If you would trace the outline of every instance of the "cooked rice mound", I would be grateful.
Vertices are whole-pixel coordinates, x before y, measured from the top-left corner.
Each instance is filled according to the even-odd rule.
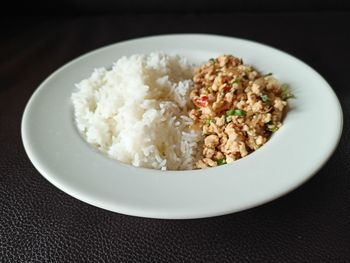
[[[193,169],[198,157],[198,143],[201,139],[201,132],[190,129],[194,121],[188,117],[188,112],[194,107],[190,100],[189,94],[191,89],[193,72],[192,68],[184,58],[160,53],[152,53],[148,55],[136,55],[120,58],[110,70],[103,68],[96,69],[89,78],[83,80],[77,85],[78,91],[72,95],[76,123],[79,130],[88,142],[110,157],[125,163],[147,168],[177,170]]]

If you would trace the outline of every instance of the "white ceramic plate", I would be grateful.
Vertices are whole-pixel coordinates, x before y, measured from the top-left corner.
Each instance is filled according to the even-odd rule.
[[[102,48],[82,56],[62,67],[46,79],[35,92],[28,103],[23,116],[22,125],[22,136],[25,149],[31,161],[41,174],[54,185],[72,196],[95,206],[120,213],[145,217],[162,218],[196,218],[220,215],[235,212],[256,206],[277,198],[294,189],[316,173],[332,154],[340,138],[342,127],[342,111],[336,95],[324,79],[310,67],[294,57],[278,50],[258,43],[240,39],[210,35],[168,35],[143,38],[119,43]],[[110,159],[91,148],[82,138],[75,127],[70,97],[75,88],[74,84],[89,76],[95,67],[108,67],[122,56],[135,54],[148,53],[154,51],[159,51],[186,56],[191,62],[200,63],[222,54],[233,54],[244,59],[245,63],[253,65],[263,72],[273,72],[279,80],[290,85],[296,98],[290,101],[290,110],[284,121],[284,125],[264,147],[244,158],[228,165],[203,170],[183,171],[161,171],[131,167]]]

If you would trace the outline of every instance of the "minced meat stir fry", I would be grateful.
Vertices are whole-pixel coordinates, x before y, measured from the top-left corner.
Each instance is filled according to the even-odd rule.
[[[194,76],[194,88],[189,96],[196,107],[189,112],[189,116],[195,121],[195,125],[200,127],[204,136],[203,153],[203,158],[196,163],[197,168],[212,167],[232,162],[247,155],[262,146],[270,137],[272,133],[277,131],[281,126],[283,112],[287,104],[287,99],[293,97],[286,86],[282,85],[270,74],[262,75],[251,66],[243,64],[242,60],[231,55],[224,55],[214,59],[210,59],[209,62],[198,68]]]

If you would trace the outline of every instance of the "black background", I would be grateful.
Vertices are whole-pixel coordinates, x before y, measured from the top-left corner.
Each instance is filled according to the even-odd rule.
[[[350,18],[349,5],[343,1],[327,2],[309,1],[295,1],[294,5],[286,6],[277,1],[253,2],[223,2],[207,3],[179,1],[166,5],[160,1],[139,2],[134,0],[129,2],[97,1],[85,1],[59,2],[55,5],[48,4],[34,5],[28,2],[19,7],[21,11],[28,10],[42,16],[1,17],[0,52],[0,251],[0,262],[350,262],[350,181],[349,148],[350,84],[349,80],[350,42],[349,32]],[[25,105],[36,87],[52,72],[75,57],[104,45],[132,38],[165,33],[211,33],[245,38],[265,43],[290,53],[304,61],[317,70],[333,87],[341,102],[344,113],[344,130],[338,149],[322,169],[308,182],[288,195],[265,205],[238,213],[214,218],[191,220],[163,220],[139,218],[109,212],[78,201],[59,190],[46,181],[34,168],[25,154],[20,137],[20,122]],[[2,12],[16,13],[14,8]]]

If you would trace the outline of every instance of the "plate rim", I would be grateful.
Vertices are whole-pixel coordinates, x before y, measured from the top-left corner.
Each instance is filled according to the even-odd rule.
[[[279,49],[259,42],[241,38],[211,34],[167,34],[163,35],[158,35],[141,37],[114,43],[101,47],[81,55],[58,68],[45,79],[34,91],[27,103],[21,121],[21,132],[22,142],[29,158],[35,167],[43,177],[59,189],[72,196],[84,202],[107,210],[129,215],[152,218],[179,219],[202,218],[223,215],[248,209],[270,202],[294,190],[307,181],[320,170],[333,154],[339,144],[343,128],[343,112],[339,101],[335,92],[326,80],[314,69],[306,63],[290,54]],[[337,108],[340,120],[337,134],[332,148],[323,158],[312,172],[297,183],[289,187],[287,191],[284,190],[279,193],[251,204],[242,208],[233,209],[230,211],[220,211],[215,212],[211,211],[198,212],[191,214],[177,214],[167,213],[159,214],[159,212],[134,210],[127,207],[120,207],[118,211],[96,201],[92,202],[90,197],[80,194],[63,184],[53,176],[48,175],[45,167],[32,151],[27,133],[27,127],[28,123],[27,116],[31,105],[40,92],[51,79],[79,60],[83,60],[91,55],[99,53],[102,50],[112,48],[116,45],[127,44],[131,42],[168,37],[180,37],[206,37],[223,38],[233,40],[246,41],[276,51],[280,52],[284,55],[291,57],[315,73],[320,80],[324,81],[335,98],[337,102]]]

